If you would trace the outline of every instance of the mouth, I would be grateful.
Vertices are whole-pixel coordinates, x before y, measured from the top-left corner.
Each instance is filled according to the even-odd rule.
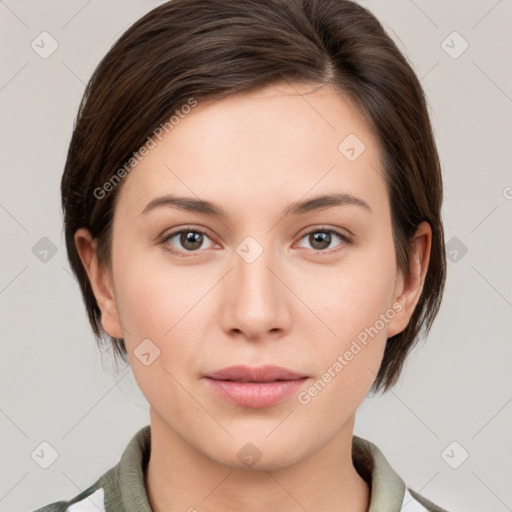
[[[277,366],[250,367],[242,365],[228,367],[208,374],[204,377],[215,380],[230,381],[253,383],[264,383],[278,381],[287,381],[307,378],[307,375],[297,373],[291,370]]]
[[[277,404],[302,387],[309,376],[276,366],[265,366],[257,368],[239,365],[226,368],[208,374],[204,376],[214,390],[222,397],[229,402],[240,406],[254,408],[270,407]]]

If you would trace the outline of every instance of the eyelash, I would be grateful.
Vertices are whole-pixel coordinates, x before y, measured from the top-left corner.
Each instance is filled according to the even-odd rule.
[[[164,247],[165,250],[179,257],[190,257],[200,252],[202,250],[190,251],[182,251],[174,249],[169,246],[168,241],[178,235],[184,233],[201,233],[209,238],[207,232],[199,228],[182,228],[182,229],[172,232],[164,237],[161,243]],[[348,236],[334,228],[320,227],[312,230],[303,234],[300,240],[314,233],[322,232],[323,233],[333,233],[339,237],[344,244],[351,244],[352,240]],[[320,250],[312,249],[315,253],[320,254],[324,253],[329,254],[337,251],[339,249],[333,250]]]

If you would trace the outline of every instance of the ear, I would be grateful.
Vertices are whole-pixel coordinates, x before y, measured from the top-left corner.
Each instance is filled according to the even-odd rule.
[[[389,338],[403,331],[408,324],[418,302],[422,292],[429,262],[430,256],[432,233],[430,225],[426,222],[422,222],[419,226],[411,242],[412,255],[410,261],[410,269],[408,275],[404,276],[401,272],[398,273],[395,286],[393,304],[397,304],[395,309],[397,313],[393,319],[388,323],[387,336]],[[401,308],[397,307],[399,302]]]
[[[75,232],[74,239],[82,263],[86,271],[95,297],[101,312],[101,321],[104,331],[109,335],[116,338],[123,338],[123,333],[119,318],[118,308],[115,298],[111,275],[107,269],[100,266],[98,262],[96,254],[97,240],[93,239],[89,231],[85,228],[81,228]]]

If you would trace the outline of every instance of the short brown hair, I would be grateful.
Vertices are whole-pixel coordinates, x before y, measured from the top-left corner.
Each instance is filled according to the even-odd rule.
[[[219,99],[240,92],[247,92],[279,82],[329,84],[348,95],[366,116],[378,138],[390,201],[397,266],[404,274],[409,271],[410,241],[422,221],[428,222],[432,229],[430,261],[421,296],[407,327],[400,333],[388,339],[381,367],[372,388],[373,392],[389,389],[397,380],[407,355],[418,340],[422,329],[427,334],[439,309],[445,284],[446,266],[443,226],[441,216],[442,194],[442,175],[423,90],[411,66],[373,14],[354,2],[347,0],[173,0],[154,9],[133,24],[115,43],[96,68],[87,86],[76,118],[61,184],[66,246],[71,267],[79,282],[91,325],[99,343],[105,334],[101,324],[101,313],[75,246],[74,233],[84,226],[98,242],[98,262],[111,270],[112,219],[121,183],[99,200],[93,192],[109,180],[146,141],[149,136],[191,98],[198,100]],[[115,354],[127,361],[124,340],[107,336],[107,342],[112,343]]]

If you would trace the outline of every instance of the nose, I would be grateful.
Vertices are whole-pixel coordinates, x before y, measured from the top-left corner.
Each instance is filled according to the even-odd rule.
[[[292,323],[292,308],[294,297],[293,292],[287,287],[289,279],[283,265],[279,265],[277,258],[271,258],[271,250],[265,250],[253,261],[244,258],[235,252],[233,256],[233,267],[224,280],[221,302],[222,306],[222,328],[231,335],[253,341],[280,338],[290,331]]]

